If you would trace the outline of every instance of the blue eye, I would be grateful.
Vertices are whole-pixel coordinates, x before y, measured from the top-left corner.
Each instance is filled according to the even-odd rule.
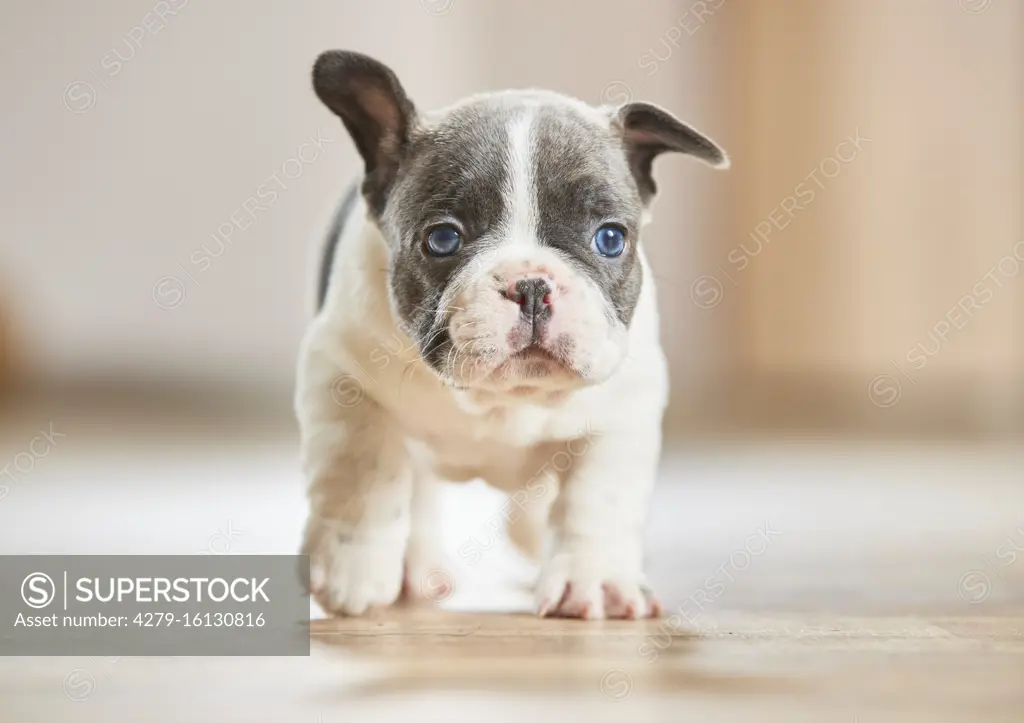
[[[440,257],[449,256],[457,252],[461,245],[461,233],[452,225],[445,224],[433,228],[428,235],[426,242],[427,250],[431,255]]]
[[[596,251],[601,255],[607,257],[617,257],[623,253],[625,246],[625,234],[623,229],[617,225],[607,224],[600,227],[593,237],[593,244]]]

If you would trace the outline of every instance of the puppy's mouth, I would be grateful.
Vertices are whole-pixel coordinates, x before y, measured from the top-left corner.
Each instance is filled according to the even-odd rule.
[[[556,364],[561,366],[565,366],[564,362],[551,352],[537,344],[532,344],[517,351],[510,355],[509,359],[527,362],[540,362]]]
[[[498,367],[495,371],[496,375],[507,378],[519,378],[524,380],[571,376],[575,376],[576,372],[565,353],[559,350],[534,342],[511,353]]]

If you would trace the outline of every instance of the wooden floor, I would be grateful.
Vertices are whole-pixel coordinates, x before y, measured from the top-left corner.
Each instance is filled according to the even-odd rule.
[[[0,658],[0,721],[325,723],[359,721],[796,721],[873,723],[877,721],[1024,721],[1024,558],[1024,488],[1024,459],[1018,447],[763,446],[682,451],[668,456],[652,517],[649,568],[666,610],[662,620],[630,622],[541,621],[528,613],[530,567],[497,549],[471,569],[453,554],[456,594],[438,607],[399,607],[359,620],[313,620],[313,654],[308,658],[208,659]],[[180,536],[187,517],[209,508],[238,528],[234,552],[279,552],[289,548],[302,520],[280,495],[297,490],[297,479],[282,487],[279,476],[294,463],[292,448],[275,457],[265,447],[237,457],[219,447],[217,498],[201,483],[175,492],[164,477],[156,494],[168,519],[145,516],[155,501],[116,490],[65,488],[63,507],[82,509],[91,499],[118,500],[109,520],[93,516],[94,526],[138,515],[140,522],[91,538],[91,528],[41,514],[56,498],[64,468],[58,464],[0,503],[0,542],[9,550],[59,551],[76,544],[85,551],[149,551],[141,532]],[[479,510],[450,509],[448,550],[485,528],[490,501]],[[246,496],[229,486],[222,474],[234,464]],[[131,476],[105,471],[111,485],[128,485]],[[277,518],[286,535],[261,537]],[[69,459],[67,474],[83,474]]]
[[[568,695],[599,719],[620,720],[624,717],[667,720],[684,711],[703,720],[806,720],[810,721],[959,720],[1024,721],[1024,613],[984,616],[911,616],[713,615],[695,627],[674,628],[667,621],[584,623],[538,620],[528,616],[464,614],[404,610],[392,612],[376,621],[325,621],[315,627],[316,639],[369,662],[387,661],[387,674],[354,687],[354,698],[389,697],[420,692],[445,692],[453,702],[469,691],[544,699],[551,695]]]

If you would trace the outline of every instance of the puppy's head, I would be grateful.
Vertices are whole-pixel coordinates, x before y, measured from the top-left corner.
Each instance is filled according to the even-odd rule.
[[[390,69],[370,58],[353,52],[331,51],[319,56],[313,72],[317,95],[344,122],[366,164],[362,189],[372,218],[389,245],[389,294],[400,325],[418,345],[423,360],[445,381],[455,386],[513,394],[531,390],[559,391],[607,380],[627,354],[628,330],[643,282],[638,247],[641,224],[655,191],[651,162],[667,150],[690,154],[718,168],[729,165],[725,154],[716,144],[659,107],[633,102],[617,108],[595,108],[553,92],[513,91],[476,96],[436,114],[419,114]]]

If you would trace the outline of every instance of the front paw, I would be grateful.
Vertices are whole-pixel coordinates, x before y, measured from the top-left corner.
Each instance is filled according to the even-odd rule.
[[[646,580],[638,565],[624,561],[618,553],[593,549],[558,553],[543,566],[536,593],[537,611],[540,617],[562,617],[588,619],[634,619],[660,616],[661,604],[646,585]]]
[[[309,591],[323,610],[329,614],[357,616],[374,607],[388,606],[395,602],[401,590],[406,536],[401,529],[386,529],[367,532],[351,533],[335,528],[329,523],[317,523],[307,536],[304,553],[309,555]]]

